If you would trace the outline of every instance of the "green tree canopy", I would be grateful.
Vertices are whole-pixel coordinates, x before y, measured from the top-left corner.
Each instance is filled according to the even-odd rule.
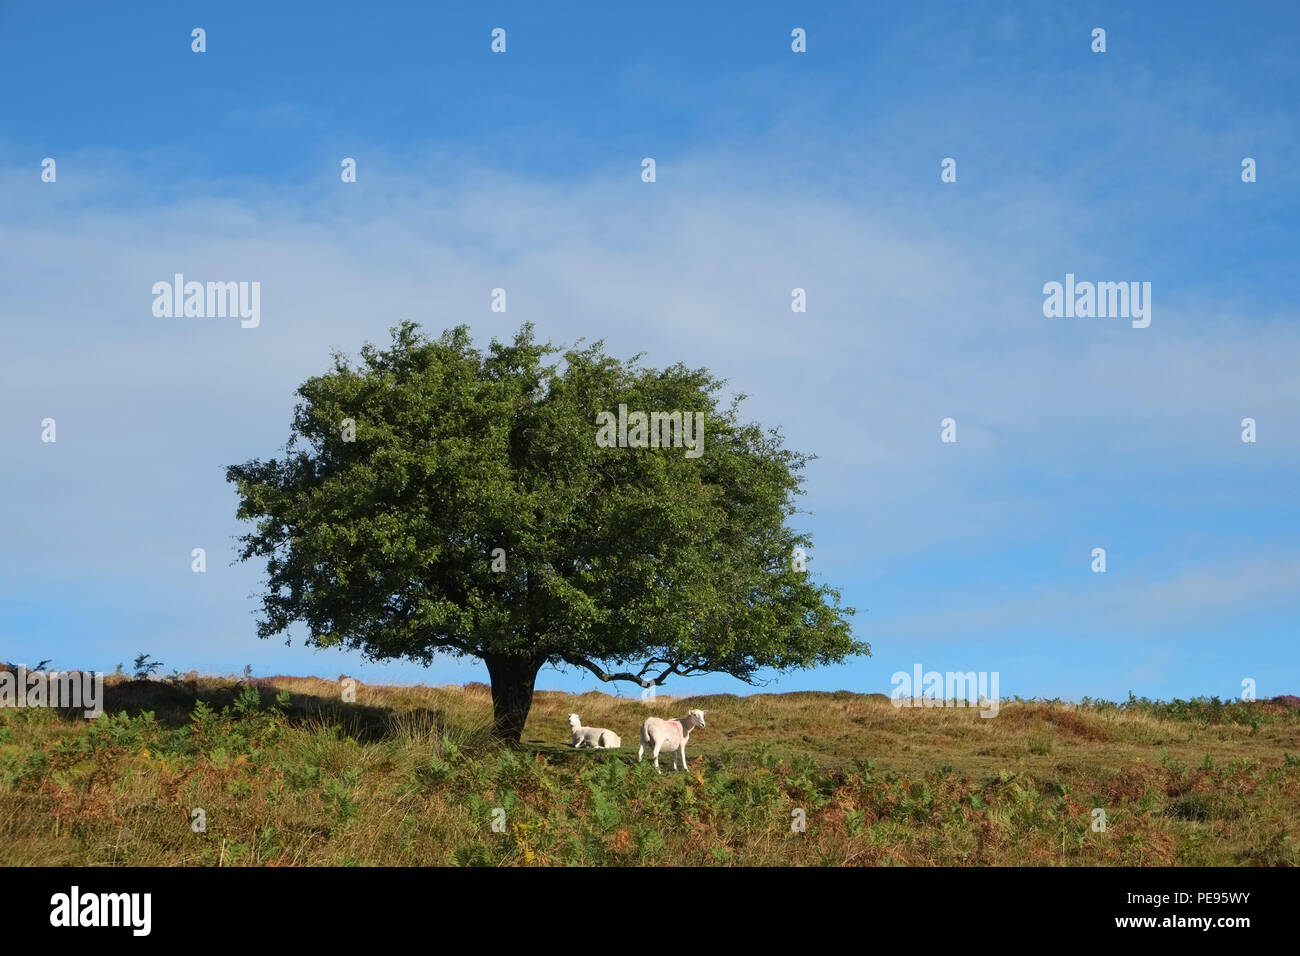
[[[268,580],[257,630],[265,638],[305,623],[311,645],[356,648],[372,659],[401,658],[428,663],[439,653],[482,658],[490,671],[497,733],[517,742],[531,703],[536,674],[544,664],[583,667],[602,680],[662,685],[671,678],[719,671],[754,684],[763,669],[780,671],[834,662],[870,649],[854,639],[838,593],[795,568],[794,551],[812,543],[788,526],[807,456],[784,449],[779,433],[739,421],[738,398],[723,409],[717,404],[722,381],[680,364],[658,371],[605,355],[602,343],[565,350],[535,342],[532,326],[480,353],[464,325],[429,340],[413,322],[394,328],[390,348],[363,347],[356,365],[336,354],[332,370],[302,384],[285,457],[228,467],[240,499],[238,516],[257,523],[241,540],[241,559],[265,558]],[[617,413],[620,403],[632,411],[704,412],[702,454],[678,447],[603,447],[597,440],[597,413]]]

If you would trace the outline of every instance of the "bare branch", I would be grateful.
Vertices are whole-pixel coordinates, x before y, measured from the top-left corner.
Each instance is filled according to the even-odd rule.
[[[568,664],[585,668],[600,680],[606,682],[624,681],[638,684],[643,687],[661,686],[670,675],[686,676],[686,672],[680,671],[679,664],[663,659],[652,658],[636,673],[626,672],[608,672],[593,660],[567,651],[558,656]],[[657,664],[666,664],[665,669],[656,677],[647,679],[644,675]]]

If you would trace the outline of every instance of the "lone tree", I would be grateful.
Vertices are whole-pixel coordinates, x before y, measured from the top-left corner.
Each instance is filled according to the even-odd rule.
[[[527,324],[509,345],[494,340],[486,353],[476,350],[464,325],[431,340],[409,321],[394,329],[390,348],[363,347],[357,364],[336,353],[333,369],[302,384],[285,457],[228,467],[240,499],[237,517],[256,521],[256,530],[241,537],[241,560],[264,557],[269,578],[257,630],[264,639],[304,622],[310,645],[356,648],[372,659],[404,658],[428,664],[438,653],[482,658],[490,674],[496,733],[517,743],[531,706],[536,676],[544,664],[585,668],[601,680],[660,686],[670,678],[718,671],[756,684],[758,671],[811,667],[870,651],[853,637],[838,591],[813,582],[796,557],[812,542],[786,526],[808,457],[783,448],[780,433],[738,420],[739,396],[724,410],[716,403],[723,381],[680,364],[658,371],[606,356],[601,343],[565,351],[537,341]],[[637,411],[704,413],[702,443],[691,449],[671,417],[652,434],[638,427]],[[618,436],[620,425],[598,427],[599,412],[617,413],[627,406],[627,441]]]

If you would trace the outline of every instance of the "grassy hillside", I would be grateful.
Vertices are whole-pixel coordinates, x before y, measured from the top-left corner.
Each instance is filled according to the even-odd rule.
[[[500,747],[488,737],[491,708],[487,687],[359,687],[356,704],[342,704],[337,684],[312,678],[271,678],[252,682],[192,677],[169,681],[107,680],[107,714],[93,723],[45,710],[0,710],[0,863],[11,865],[757,864],[814,865],[1187,864],[1296,865],[1300,859],[1300,712],[1283,703],[1129,702],[1123,705],[1004,702],[999,716],[983,720],[973,709],[896,709],[881,695],[830,693],[664,698],[650,704],[598,694],[539,693],[520,750]],[[690,739],[690,772],[659,776],[636,761],[637,729],[646,715],[680,716],[693,706],[708,709],[708,725]],[[574,751],[566,745],[569,712],[623,735],[622,751]],[[194,807],[206,811],[206,833],[190,827]],[[1090,826],[1097,806],[1106,813],[1105,833]],[[804,812],[806,832],[791,830],[796,809]],[[504,810],[504,833],[492,829],[495,809]]]

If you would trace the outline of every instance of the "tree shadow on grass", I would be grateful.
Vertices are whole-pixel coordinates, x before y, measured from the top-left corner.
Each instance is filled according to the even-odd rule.
[[[104,710],[106,714],[125,713],[133,718],[150,711],[159,725],[174,729],[190,724],[196,705],[201,701],[217,712],[233,706],[250,685],[257,690],[263,711],[277,705],[277,695],[288,692],[288,705],[283,708],[287,724],[297,727],[337,726],[348,736],[362,743],[376,742],[409,735],[414,727],[427,735],[455,729],[460,737],[474,735],[450,721],[444,710],[425,707],[394,708],[333,700],[314,694],[286,691],[257,681],[204,686],[195,681],[134,679],[104,686]]]

